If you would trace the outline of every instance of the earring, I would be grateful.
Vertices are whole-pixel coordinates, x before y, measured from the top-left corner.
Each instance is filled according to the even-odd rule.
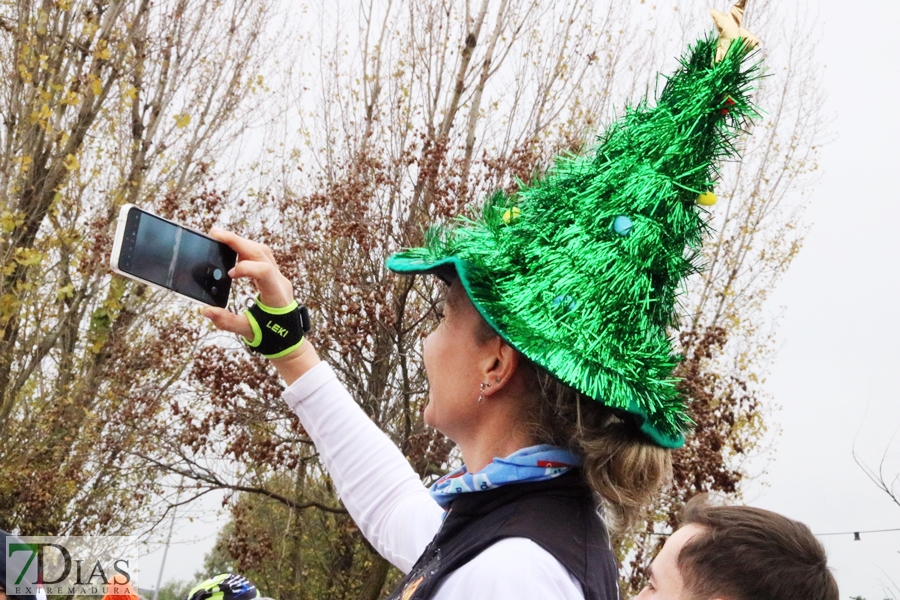
[[[490,385],[492,384],[483,382],[480,385],[481,393],[478,398],[476,402],[480,403],[483,401],[484,397],[484,390],[492,386]]]

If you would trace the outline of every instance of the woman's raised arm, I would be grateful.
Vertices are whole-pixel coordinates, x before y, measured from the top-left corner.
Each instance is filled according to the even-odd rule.
[[[355,402],[327,364],[322,364],[315,350],[308,341],[303,341],[296,349],[271,361],[287,385],[284,398],[300,420],[316,447],[346,508],[365,536],[382,555],[403,571],[408,571],[440,527],[444,512],[433,499],[396,445],[379,429]],[[247,277],[252,279],[259,293],[258,301],[271,309],[286,308],[294,303],[292,284],[281,273],[269,247],[220,229],[213,229],[210,234],[237,251],[239,262],[228,274],[234,279]],[[201,312],[218,328],[253,340],[255,333],[248,316],[206,306]]]

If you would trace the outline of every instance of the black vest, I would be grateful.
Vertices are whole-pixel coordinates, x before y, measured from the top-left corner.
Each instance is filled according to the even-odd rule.
[[[561,476],[541,482],[508,484],[497,488],[462,495],[454,500],[441,528],[406,577],[390,596],[388,600],[425,600],[431,598],[446,577],[496,542],[505,538],[520,537],[532,540],[552,555],[580,582],[586,600],[618,600],[616,560],[610,547],[608,535],[591,492],[584,482],[580,470],[573,470]]]

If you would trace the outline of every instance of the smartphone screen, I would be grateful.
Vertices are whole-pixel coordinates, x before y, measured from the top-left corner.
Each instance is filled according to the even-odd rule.
[[[225,308],[232,281],[226,273],[236,264],[236,253],[225,244],[187,229],[135,208],[128,210],[128,214],[117,267],[124,272],[207,304]]]

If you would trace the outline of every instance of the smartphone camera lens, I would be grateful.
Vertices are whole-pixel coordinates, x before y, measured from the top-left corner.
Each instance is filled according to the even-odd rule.
[[[216,286],[212,286],[210,292],[211,290],[211,294],[214,296],[218,294],[218,287]]]
[[[220,269],[216,268],[213,272],[213,278],[217,281],[221,280],[223,275],[222,271]]]

